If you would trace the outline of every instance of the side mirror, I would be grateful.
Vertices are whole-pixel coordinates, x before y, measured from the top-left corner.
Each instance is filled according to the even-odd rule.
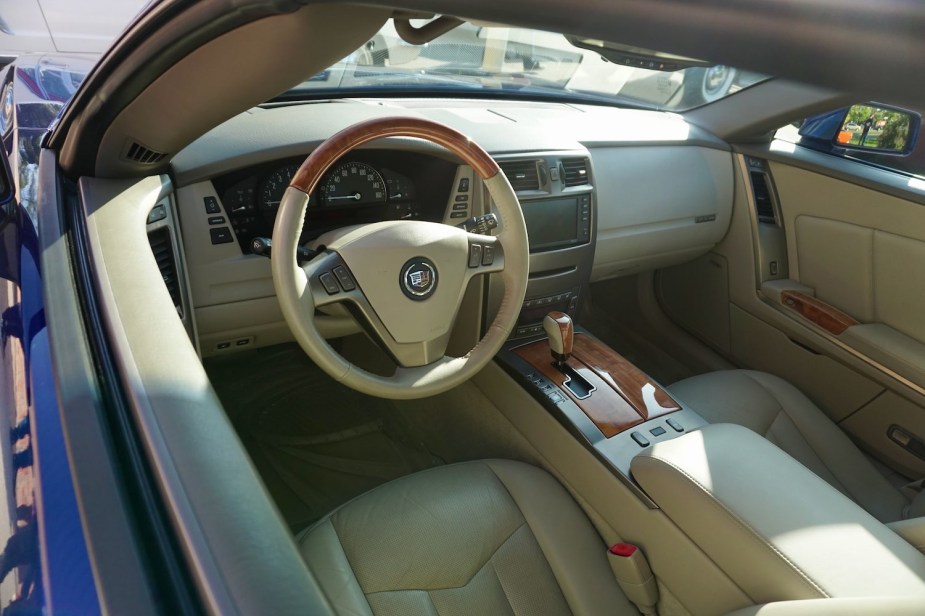
[[[864,103],[847,108],[832,142],[833,146],[847,150],[874,152],[883,154],[908,155],[912,150],[921,125],[921,115],[907,110],[871,103]]]

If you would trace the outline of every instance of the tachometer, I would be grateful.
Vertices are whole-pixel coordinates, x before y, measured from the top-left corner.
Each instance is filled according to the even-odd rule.
[[[261,187],[258,197],[258,206],[261,211],[275,213],[278,208],[284,193],[294,175],[298,169],[298,165],[293,164],[273,171],[264,181]]]
[[[327,174],[319,188],[319,196],[322,205],[327,207],[382,204],[386,201],[387,195],[385,182],[380,174],[371,166],[363,163],[355,162],[347,162],[336,166]]]

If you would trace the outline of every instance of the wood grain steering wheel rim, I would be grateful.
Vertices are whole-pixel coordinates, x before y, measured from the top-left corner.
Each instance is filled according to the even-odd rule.
[[[296,172],[281,201],[273,232],[272,275],[281,310],[296,340],[311,359],[337,381],[364,393],[384,398],[405,399],[425,397],[446,391],[471,378],[493,358],[515,326],[526,290],[529,262],[527,232],[517,197],[495,161],[480,146],[449,126],[418,118],[392,117],[360,122],[337,133],[315,149]],[[478,235],[447,225],[418,221],[388,221],[336,230],[321,237],[327,249],[302,267],[295,258],[309,197],[327,171],[346,153],[363,144],[386,137],[409,137],[427,140],[451,151],[478,174],[492,198],[501,223],[496,236]],[[314,323],[315,308],[338,302],[347,303],[397,362],[395,374],[386,377],[371,373],[342,358],[326,341]],[[469,281],[476,276],[497,272],[504,284],[504,294],[497,313],[482,339],[463,357],[445,356],[446,344]],[[421,270],[430,282],[426,297],[413,297],[405,280],[422,281]],[[485,259],[471,259],[474,246]]]

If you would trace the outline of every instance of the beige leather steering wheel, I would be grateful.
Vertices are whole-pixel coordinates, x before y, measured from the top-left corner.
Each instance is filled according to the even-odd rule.
[[[272,273],[283,315],[299,344],[315,363],[336,380],[367,394],[394,399],[420,398],[443,392],[469,379],[492,359],[509,335],[516,322],[524,297],[528,275],[528,241],[523,215],[512,188],[494,160],[477,144],[445,125],[421,119],[397,117],[362,122],[337,133],[313,151],[298,170],[281,201],[273,232]],[[389,136],[414,137],[428,140],[452,151],[479,174],[494,202],[500,218],[500,232],[494,236],[475,234],[448,225],[419,221],[388,221],[334,230],[318,239],[327,248],[303,267],[297,263],[296,252],[310,194],[328,169],[345,153],[364,143]],[[347,303],[397,363],[396,372],[388,378],[373,374],[345,360],[328,344],[315,325],[315,309],[336,303]],[[504,284],[504,295],[496,316],[479,343],[466,356],[455,358],[444,355],[464,293],[472,277],[499,272]]]

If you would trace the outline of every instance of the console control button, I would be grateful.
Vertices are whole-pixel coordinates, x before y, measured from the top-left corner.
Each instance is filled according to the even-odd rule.
[[[469,208],[467,203],[455,203],[453,206],[453,210],[456,211],[465,211]]]
[[[650,444],[649,440],[638,431],[634,431],[630,435],[635,442],[641,447],[646,447]]]
[[[337,279],[341,287],[345,291],[351,291],[356,289],[356,285],[347,271],[343,266],[338,266],[333,269],[333,272]]]
[[[222,216],[213,216],[208,218],[208,225],[216,225],[225,224],[225,218]]]
[[[466,218],[467,216],[467,212],[463,211],[459,212],[452,212],[451,214],[451,218]]]
[[[207,214],[217,214],[221,213],[221,208],[218,203],[216,197],[208,196],[204,198],[204,203]]]
[[[210,228],[211,243],[214,245],[226,243],[230,243],[234,241],[231,231],[228,227],[222,227],[218,228]]]
[[[683,426],[679,422],[673,418],[670,418],[665,421],[671,428],[677,432],[683,432],[684,430]]]
[[[457,191],[460,192],[469,192],[469,178],[461,178],[459,181]]]
[[[481,264],[484,266],[489,266],[493,264],[494,256],[494,247],[489,245],[485,245],[483,249]]]
[[[340,289],[333,275],[329,272],[325,272],[319,276],[319,280],[329,295],[333,295],[339,292]]]
[[[163,203],[154,207],[150,212],[145,223],[150,224],[166,218],[167,214],[166,207]]]
[[[652,436],[657,437],[664,435],[666,431],[663,427],[659,426],[658,426],[654,428],[653,428],[649,431]]]
[[[455,195],[455,202],[464,202],[468,201],[468,195],[465,194]]]

